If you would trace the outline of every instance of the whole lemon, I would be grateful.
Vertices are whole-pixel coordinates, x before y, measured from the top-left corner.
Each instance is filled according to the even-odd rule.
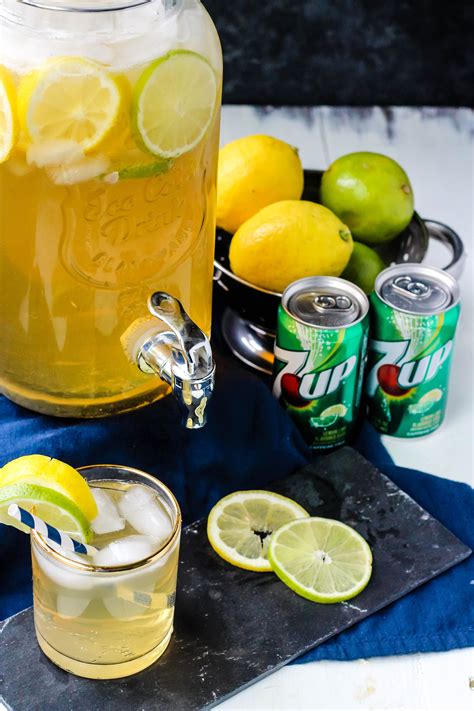
[[[272,137],[263,135],[252,135],[231,142],[221,149],[219,155],[217,189],[217,224],[227,231],[233,233],[248,219],[264,207],[275,202],[290,199],[298,199],[302,196],[304,178],[302,166],[297,149],[282,141]]]
[[[385,155],[369,152],[355,152],[341,157],[334,161],[323,175],[321,186],[321,202],[348,224],[354,238],[369,245],[389,241],[405,229],[412,217],[414,210],[414,197],[408,176],[398,163]]]
[[[321,205],[307,201],[290,200],[277,202],[264,208],[244,223],[233,236],[230,247],[230,262],[233,272],[238,276],[254,284],[271,291],[282,292],[291,282],[304,277],[321,275],[339,276],[350,260],[353,244],[350,230],[331,211]]]

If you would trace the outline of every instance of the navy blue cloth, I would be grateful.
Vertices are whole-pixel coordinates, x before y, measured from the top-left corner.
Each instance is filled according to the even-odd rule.
[[[134,466],[154,474],[170,486],[179,500],[185,521],[189,522],[204,515],[221,496],[240,488],[256,488],[283,477],[304,464],[309,459],[309,453],[294,425],[272,396],[267,386],[255,376],[227,364],[221,371],[210,409],[208,426],[202,430],[191,432],[181,428],[176,406],[171,398],[139,411],[108,419],[83,421],[47,418],[16,406],[4,398],[0,398],[0,465],[23,454],[42,453],[64,460],[76,467],[93,463],[116,463]],[[435,651],[474,645],[473,592],[474,562],[472,557],[420,589],[302,657],[297,662],[319,659],[348,659],[423,651]],[[471,521],[474,499],[473,491],[466,485],[395,467],[374,430],[365,424],[356,445],[361,453],[376,464],[400,486],[472,548],[474,539]],[[0,526],[0,620],[32,604],[28,537],[9,527]]]

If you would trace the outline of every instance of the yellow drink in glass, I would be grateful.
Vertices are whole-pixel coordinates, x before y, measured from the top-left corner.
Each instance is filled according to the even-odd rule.
[[[0,324],[2,335],[0,351],[0,390],[15,402],[51,415],[89,417],[111,414],[147,404],[169,392],[165,383],[141,373],[125,354],[120,339],[134,321],[147,316],[147,297],[154,291],[166,291],[180,300],[191,318],[208,334],[210,330],[215,219],[214,212],[222,67],[218,36],[200,2],[154,0],[148,5],[129,8],[119,0],[117,9],[102,13],[68,12],[23,6],[22,25],[11,21],[11,0],[0,3],[0,64],[15,89],[12,110],[17,131],[11,150],[0,166]],[[162,58],[181,59],[189,52],[193,58],[174,83],[172,67],[162,81],[165,91],[148,100],[147,110],[161,117],[163,103],[176,112],[199,80],[192,66],[202,73],[204,65],[209,67],[216,84],[211,116],[196,116],[205,131],[192,143],[163,152],[139,132],[140,102],[147,74]],[[77,81],[66,60],[72,59],[84,74],[96,72],[116,85],[121,107],[100,139],[88,147],[81,132],[85,112],[94,115],[96,96],[85,96],[59,140],[44,140],[43,120],[51,134],[55,104],[62,113],[78,99],[73,87]],[[153,138],[170,148],[170,138],[156,130]],[[41,94],[42,83],[57,83]],[[182,80],[188,70],[189,84]],[[179,125],[179,114],[172,123]]]
[[[96,496],[99,489],[103,498],[97,500],[100,511],[112,501],[115,510],[105,512],[105,533],[96,534],[92,543],[100,551],[92,558],[63,552],[59,547],[46,541],[36,534],[32,536],[34,615],[38,641],[45,654],[60,667],[74,674],[91,678],[117,678],[133,674],[147,667],[165,651],[172,633],[178,564],[181,521],[178,504],[169,490],[160,482],[138,471],[124,467],[97,466],[81,469]]]

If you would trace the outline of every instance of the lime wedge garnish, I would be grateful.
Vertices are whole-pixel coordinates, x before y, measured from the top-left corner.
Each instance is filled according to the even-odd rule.
[[[345,601],[359,594],[369,582],[372,570],[372,554],[366,541],[352,528],[338,521],[314,517],[289,522],[273,534],[270,544],[268,554],[272,568],[281,580],[299,595],[313,601],[324,603],[332,603]]]
[[[90,523],[97,515],[97,505],[86,481],[76,470],[61,461],[42,455],[32,455],[18,458],[5,465],[0,471],[0,520],[11,525],[16,524],[7,514],[8,505],[14,503],[42,519],[47,523],[87,542],[90,538]],[[19,523],[18,528],[25,530]]]
[[[192,149],[201,141],[213,118],[217,99],[218,85],[216,76],[211,66],[205,58],[194,52],[183,50],[174,50],[158,59],[145,69],[135,86],[133,102],[133,123],[136,139],[152,154],[166,158],[175,158]]]
[[[209,514],[207,530],[209,540],[214,550],[226,561],[238,567],[259,572],[271,570],[267,555],[269,543],[273,532],[289,521],[310,515],[300,505],[290,499],[275,493],[261,490],[235,492],[225,497],[216,504]]]
[[[88,542],[91,538],[92,534],[89,522],[77,506],[63,495],[52,489],[30,484],[19,483],[0,488],[0,522],[14,526],[25,532],[29,532],[29,528],[9,516],[7,512],[9,506],[13,503],[33,514],[49,524],[75,538]]]

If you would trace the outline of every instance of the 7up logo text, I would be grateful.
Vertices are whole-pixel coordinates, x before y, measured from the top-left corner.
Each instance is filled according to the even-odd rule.
[[[410,355],[410,340],[394,341],[384,341],[372,339],[369,345],[370,350],[377,360],[370,370],[367,379],[367,393],[372,397],[379,385],[387,393],[394,396],[401,395],[403,391],[407,390],[433,379],[437,375],[442,365],[449,359],[454,342],[450,340],[429,354],[417,359]]]
[[[442,423],[446,406],[449,376],[453,350],[455,330],[459,315],[459,304],[439,313],[413,313],[392,307],[374,292],[371,296],[372,314],[369,347],[369,366],[366,381],[366,388],[369,420],[379,432],[402,438],[420,437],[435,431]]]
[[[310,401],[335,392],[353,371],[357,363],[357,357],[353,355],[335,366],[313,372],[306,372],[306,367],[309,359],[310,351],[289,351],[275,346],[275,355],[278,360],[286,364],[280,371],[275,379],[273,391],[278,398],[283,392],[284,396],[289,396],[289,401],[294,400],[296,395],[300,400]]]
[[[315,327],[293,318],[281,305],[279,309],[275,349],[274,376],[273,392],[295,422],[308,445],[314,450],[330,450],[347,443],[355,427],[361,394],[362,374],[365,362],[368,332],[368,318],[364,317],[358,322],[338,328]]]

